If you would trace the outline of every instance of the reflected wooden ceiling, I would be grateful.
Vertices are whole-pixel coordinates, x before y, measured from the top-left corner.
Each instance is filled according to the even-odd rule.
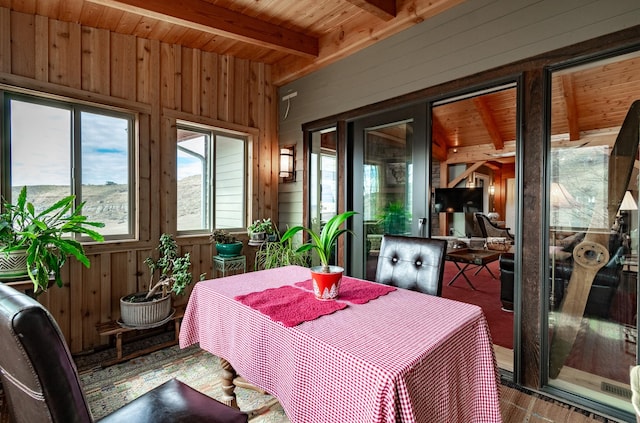
[[[633,101],[640,98],[640,54],[633,54],[557,72],[552,75],[551,139],[555,146],[580,147],[598,145],[613,145],[620,127]],[[434,156],[439,160],[450,164],[486,161],[487,165],[508,163],[514,161],[517,123],[516,116],[516,88],[510,88],[457,101],[434,107],[433,122]]]
[[[462,0],[419,0],[407,1],[385,0],[0,0],[0,5],[21,13],[41,15],[51,18],[169,43],[273,65],[273,80],[275,85],[280,86],[354,53],[387,37],[432,17],[464,1]]]

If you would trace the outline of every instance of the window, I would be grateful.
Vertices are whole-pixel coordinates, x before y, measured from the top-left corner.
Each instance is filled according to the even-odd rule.
[[[217,131],[180,125],[177,134],[177,228],[179,232],[207,232],[215,228],[238,229],[246,227],[245,211],[246,197],[246,152],[247,138]]]
[[[38,210],[51,205],[60,198],[72,194],[76,195],[76,206],[84,201],[83,213],[91,221],[103,222],[106,226],[99,231],[107,238],[133,238],[134,229],[132,216],[133,190],[131,185],[134,115],[61,101],[46,100],[36,97],[5,93],[5,102],[3,151],[8,152],[2,164],[8,167],[3,172],[3,196],[8,199],[16,198],[22,186],[27,186],[28,198]]]

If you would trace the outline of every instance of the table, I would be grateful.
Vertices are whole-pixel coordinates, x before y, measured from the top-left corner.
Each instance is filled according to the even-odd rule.
[[[233,297],[310,279],[309,269],[295,265],[196,283],[187,306],[180,334],[181,348],[195,344],[221,358],[225,374],[223,385],[227,404],[233,404],[235,400],[231,381],[237,372],[249,381],[278,398],[292,423],[337,422],[500,422],[499,377],[487,323],[481,309],[477,306],[400,289],[362,305],[349,304],[346,308],[290,328],[237,301]]]
[[[218,273],[223,277],[233,274],[242,273],[246,273],[246,257],[242,255],[234,257],[223,257],[219,255],[214,255],[213,257],[214,277],[217,277]]]
[[[457,273],[448,284],[452,285],[458,277],[462,276],[470,287],[475,291],[475,288],[465,273],[466,270],[472,265],[480,267],[475,274],[479,273],[483,268],[487,270],[495,280],[495,276],[486,265],[499,259],[501,252],[493,250],[484,250],[463,248],[465,249],[456,249],[447,251],[445,258],[445,260],[453,262],[458,269]],[[464,263],[462,268],[459,263]]]

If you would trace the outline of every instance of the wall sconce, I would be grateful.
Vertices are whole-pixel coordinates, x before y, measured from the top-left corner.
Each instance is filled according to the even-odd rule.
[[[493,196],[494,194],[495,196],[495,186],[493,183],[489,185],[488,191],[489,195]]]
[[[295,181],[294,157],[295,153],[294,146],[290,146],[280,147],[280,170],[279,177],[283,178],[283,182],[291,182]]]

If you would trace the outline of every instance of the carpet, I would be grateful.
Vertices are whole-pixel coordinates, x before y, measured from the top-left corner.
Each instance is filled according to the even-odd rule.
[[[195,345],[184,349],[174,346],[106,368],[97,367],[81,369],[86,366],[82,359],[77,360],[80,378],[88,402],[95,419],[101,418],[148,391],[174,377],[197,390],[217,399],[222,397],[220,378],[221,369],[218,358]],[[237,388],[236,393],[239,407],[244,411],[260,410],[259,415],[252,419],[252,423],[282,423],[288,421],[282,408],[274,397],[247,389]]]
[[[474,274],[476,270],[470,267],[465,273],[476,289],[472,290],[461,276],[451,286],[449,283],[458,271],[454,263],[446,261],[443,279],[442,297],[477,305],[482,308],[488,323],[492,338],[494,344],[513,350],[513,312],[503,311],[500,299],[500,273],[498,261],[488,264],[489,268],[496,278],[492,277],[486,269],[482,269],[477,275]]]

